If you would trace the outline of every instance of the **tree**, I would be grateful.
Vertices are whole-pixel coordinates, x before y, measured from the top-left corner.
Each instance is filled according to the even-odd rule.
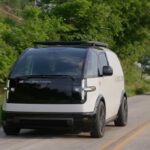
[[[9,46],[4,42],[6,41],[3,41],[2,36],[3,33],[6,32],[7,32],[8,26],[7,26],[1,22],[0,23],[0,82],[3,82],[6,77],[7,77],[10,67],[15,60],[17,55],[13,48]]]
[[[28,0],[23,2],[23,0],[2,0],[5,1],[9,1],[10,6],[13,1],[16,8],[15,10],[19,8],[21,10],[19,14],[24,19],[18,24],[14,23],[7,20],[0,20],[0,36],[1,44],[4,48],[12,51],[17,55],[21,53],[25,48],[32,47],[32,42],[36,40],[48,40],[55,41],[62,40],[66,41],[79,40],[95,40],[108,43],[113,50],[118,54],[121,59],[130,64],[142,57],[146,55],[150,52],[149,48],[150,44],[150,2],[147,0],[122,1],[118,0],[79,0],[45,0],[38,2],[38,5],[36,6],[31,5],[34,0]],[[17,5],[22,1],[21,6]],[[0,51],[4,51],[2,47]],[[13,54],[9,53],[10,57]]]
[[[61,19],[57,19],[56,17],[52,17],[50,18],[47,16],[41,17],[41,10],[37,7],[27,6],[22,13],[25,20],[23,23],[10,28],[8,31],[3,34],[3,38],[8,45],[12,47],[14,46],[14,47],[18,54],[21,54],[22,51],[27,48],[32,47],[33,47],[33,41],[46,40],[52,40],[50,41],[59,40],[61,39],[59,32],[61,32],[67,30],[67,27],[64,27],[62,22]]]

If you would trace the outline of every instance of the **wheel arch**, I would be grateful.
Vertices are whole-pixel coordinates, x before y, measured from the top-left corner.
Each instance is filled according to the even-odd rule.
[[[128,98],[127,97],[127,93],[125,92],[124,92],[124,97]]]
[[[123,90],[121,95],[119,109],[118,107],[118,112],[119,112],[120,107],[122,103],[124,96],[127,100],[127,94],[125,90]],[[117,114],[118,114],[118,113],[117,112]]]
[[[106,103],[104,97],[101,95],[99,95],[97,99],[95,105],[94,112],[96,115],[97,109],[98,107],[100,102],[102,101],[103,102],[105,107],[105,112],[106,110]]]
[[[127,100],[127,94],[125,90],[123,90],[121,96],[120,103],[120,105],[123,99],[124,96]]]

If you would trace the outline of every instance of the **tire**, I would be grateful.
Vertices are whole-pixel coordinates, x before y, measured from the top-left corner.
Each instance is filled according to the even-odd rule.
[[[96,138],[100,138],[104,136],[105,126],[105,120],[106,112],[104,103],[101,101],[99,105],[97,111],[95,119],[94,117],[93,125],[91,131],[91,137]]]
[[[6,123],[8,124],[3,124],[3,130],[6,135],[18,135],[20,131],[20,128],[14,125],[15,124],[10,124]]]
[[[116,127],[117,126],[126,126],[127,125],[128,115],[128,107],[127,98],[125,97],[124,96],[120,107],[118,113],[116,120],[114,122]]]

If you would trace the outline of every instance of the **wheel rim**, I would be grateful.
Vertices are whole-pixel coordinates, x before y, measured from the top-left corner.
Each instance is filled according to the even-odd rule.
[[[100,112],[99,118],[100,117],[99,129],[101,133],[104,133],[105,123],[105,110],[102,106],[102,110],[101,108]]]

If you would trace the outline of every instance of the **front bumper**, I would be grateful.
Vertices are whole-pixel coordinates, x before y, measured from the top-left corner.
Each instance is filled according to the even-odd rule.
[[[30,113],[14,112],[10,112],[2,111],[2,120],[3,124],[14,124],[20,127],[20,128],[35,129],[41,128],[46,129],[46,128],[53,129],[75,129],[73,130],[77,129],[83,131],[87,131],[91,130],[92,124],[95,117],[96,116],[94,112],[92,113]]]

